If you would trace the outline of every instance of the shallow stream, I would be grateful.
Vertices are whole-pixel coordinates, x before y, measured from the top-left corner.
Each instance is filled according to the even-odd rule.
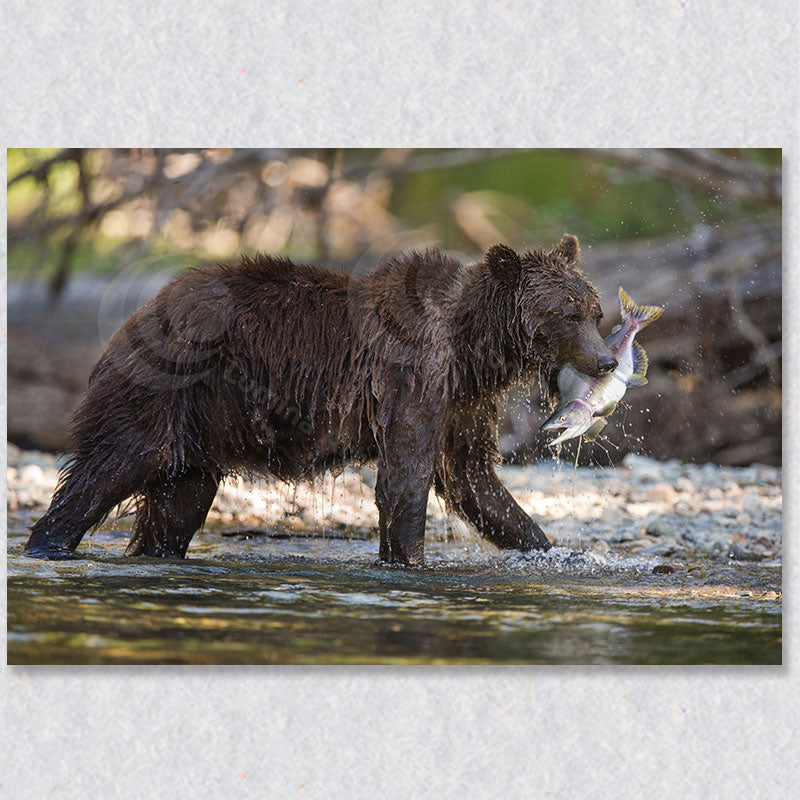
[[[558,547],[545,554],[500,553],[475,541],[431,541],[427,546],[428,566],[422,570],[391,569],[378,563],[375,538],[334,538],[330,535],[240,536],[233,527],[215,526],[195,536],[186,561],[122,557],[128,530],[102,531],[84,539],[76,560],[51,562],[29,559],[20,554],[34,516],[23,513],[9,518],[8,561],[8,661],[12,664],[525,664],[776,664],[781,662],[781,566],[701,556],[694,560],[672,560],[675,572],[652,573],[662,559],[576,551]]]

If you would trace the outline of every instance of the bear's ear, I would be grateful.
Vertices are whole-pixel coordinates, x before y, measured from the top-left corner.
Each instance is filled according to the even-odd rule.
[[[493,277],[499,282],[507,286],[516,287],[519,281],[522,267],[519,255],[510,248],[504,245],[495,245],[486,252],[485,261]]]
[[[562,257],[570,264],[577,264],[580,256],[580,251],[577,237],[573,235],[564,233],[559,243],[554,250],[553,253]]]

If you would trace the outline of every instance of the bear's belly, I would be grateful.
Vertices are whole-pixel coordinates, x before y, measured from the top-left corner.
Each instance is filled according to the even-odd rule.
[[[359,419],[359,415],[353,413],[344,419],[324,413],[313,419],[299,415],[274,421],[274,444],[262,451],[259,465],[251,463],[250,467],[283,480],[290,481],[307,479],[351,464],[355,465],[374,462],[379,452],[366,417]]]

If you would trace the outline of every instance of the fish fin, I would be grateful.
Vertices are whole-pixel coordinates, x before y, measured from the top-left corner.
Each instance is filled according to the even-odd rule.
[[[632,354],[633,364],[633,370],[635,374],[645,376],[649,365],[649,360],[643,346],[637,342],[633,342],[633,350]]]
[[[633,364],[633,373],[626,382],[627,386],[640,386],[647,384],[646,375],[649,364],[649,360],[643,347],[637,342],[633,342],[632,358]]]
[[[608,423],[604,418],[600,418],[584,433],[584,437],[588,442],[592,442],[596,440],[600,433]]]
[[[619,300],[622,319],[629,318],[635,321],[640,329],[659,318],[664,312],[664,307],[637,305],[629,296],[622,287],[619,287]]]
[[[649,359],[642,345],[637,342],[633,342],[632,358],[633,368],[633,373],[643,377],[646,375],[649,364]]]
[[[612,401],[602,408],[593,414],[594,417],[606,417],[613,413],[617,406],[617,401]]]

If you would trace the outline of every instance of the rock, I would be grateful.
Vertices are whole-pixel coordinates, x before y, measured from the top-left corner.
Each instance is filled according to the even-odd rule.
[[[648,523],[645,530],[648,535],[657,537],[670,536],[675,536],[677,533],[677,527],[672,521],[665,517],[657,517]]]
[[[694,531],[690,534],[690,539],[698,550],[717,555],[727,554],[731,548],[730,535],[726,532],[715,531],[706,532]]]
[[[18,461],[18,466],[21,468],[31,464],[39,466],[43,469],[55,469],[55,457],[53,454],[39,451],[24,451]]]
[[[619,523],[622,519],[623,515],[620,509],[607,505],[603,508],[598,521],[605,523]]]
[[[629,469],[635,479],[645,481],[658,481],[662,476],[662,466],[660,462],[632,453],[628,453],[623,459],[622,464]]]
[[[7,461],[8,465],[17,465],[21,459],[23,451],[17,446],[9,442],[7,445]]]
[[[644,556],[671,556],[675,554],[678,549],[677,543],[672,541],[667,542],[639,550],[637,554]]]
[[[697,514],[694,504],[686,500],[680,500],[675,504],[673,509],[676,514],[682,517],[693,517]]]
[[[652,546],[653,542],[650,538],[637,538],[629,541],[628,545],[633,552],[638,552],[644,549]]]
[[[646,493],[646,499],[651,502],[673,505],[677,498],[677,494],[673,487],[666,483],[658,483],[649,489]]]
[[[760,516],[763,508],[760,497],[749,494],[745,498],[742,505],[743,509],[751,516]]]
[[[45,484],[45,474],[41,467],[37,464],[29,463],[20,470],[19,475],[19,479],[21,483],[29,487],[32,486],[41,486]]]
[[[654,574],[670,574],[676,572],[676,568],[674,566],[667,564],[661,564],[653,567],[652,572]]]
[[[738,482],[740,487],[753,487],[757,486],[761,483],[761,479],[755,471],[751,469],[743,469],[742,473],[740,474]]]
[[[774,544],[771,540],[764,536],[759,536],[754,540],[754,545],[759,545],[766,548],[770,548],[774,546]]]
[[[749,561],[760,561],[766,557],[774,556],[774,552],[771,552],[760,546],[753,545],[749,546],[736,543],[731,549],[729,555],[736,560]]]
[[[23,489],[15,491],[13,500],[9,497],[9,508],[14,510],[19,509],[33,509],[41,504],[37,502],[37,498],[30,491]]]

